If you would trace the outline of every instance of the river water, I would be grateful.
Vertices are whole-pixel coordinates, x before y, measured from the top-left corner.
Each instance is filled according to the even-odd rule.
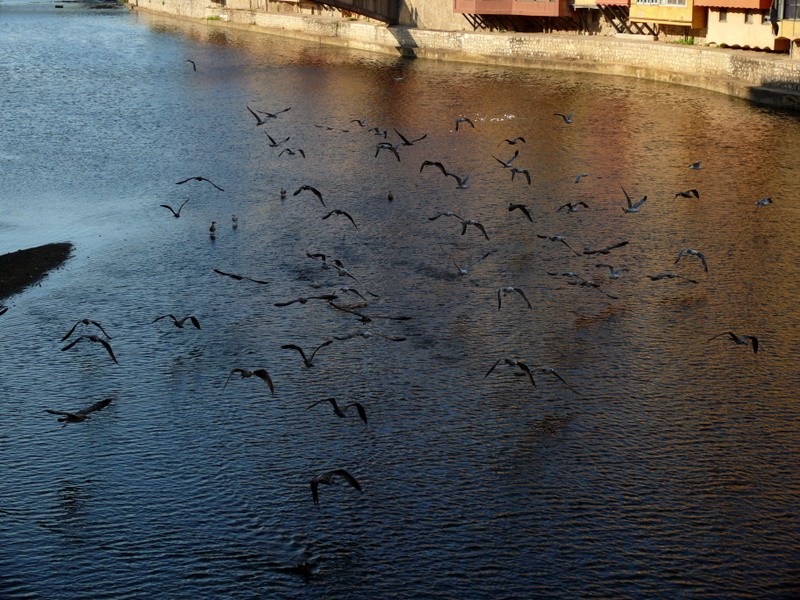
[[[696,89],[613,77],[418,61],[355,52],[126,11],[3,0],[0,4],[0,203],[0,252],[61,240],[75,243],[74,257],[39,285],[5,302],[10,310],[0,318],[0,596],[41,598],[226,597],[392,598],[665,597],[789,597],[800,591],[800,405],[798,398],[800,335],[800,181],[797,177],[798,117]],[[102,323],[119,365],[97,344],[59,342],[77,319]],[[345,285],[359,289],[369,324],[320,300],[275,307],[298,296],[336,293],[342,306],[363,304]],[[332,469],[346,469],[362,486],[319,485],[319,508],[312,503],[310,479]],[[45,409],[76,411],[108,396],[112,405],[64,428]],[[336,341],[318,351],[309,369],[286,343],[311,349],[325,341],[365,330],[373,336]],[[226,379],[233,368],[268,370],[277,393],[256,377]],[[363,404],[368,425],[351,408],[339,419],[324,398]],[[431,166],[419,172],[424,160],[440,161],[449,172],[471,176],[466,190]],[[533,183],[500,166],[516,150]],[[340,260],[357,281],[306,255],[319,252]],[[375,153],[377,142],[399,142],[393,128],[421,142]],[[165,315],[196,316],[203,329],[173,327]],[[449,216],[429,220],[439,211],[481,221],[489,237]],[[634,198],[649,197],[638,213],[624,213],[623,187]],[[759,353],[723,335],[727,331],[758,337]],[[517,358],[532,369],[535,388],[521,370],[495,360]],[[258,127],[247,108],[282,113]],[[695,256],[675,260],[683,247],[703,252],[709,272]],[[601,287],[570,285],[580,279],[547,275],[571,271]],[[602,256],[582,252],[623,241],[630,242]],[[516,292],[497,298],[502,286],[521,287],[533,308]],[[263,284],[221,276],[214,269],[270,282]],[[306,183],[320,190],[325,206],[310,192],[293,193]],[[579,200],[589,205],[573,213],[558,207]],[[601,263],[628,269],[616,280]],[[701,199],[675,197],[675,193],[697,188]],[[177,220],[161,204],[177,207],[189,199]],[[203,175],[225,191],[203,182],[174,183]],[[491,253],[461,276],[456,268]],[[668,270],[687,279],[650,280]],[[533,221],[508,206],[526,203]],[[290,141],[272,149],[265,134]],[[538,236],[564,235],[570,247]],[[553,114],[575,112],[572,125]],[[389,130],[384,141],[368,128]],[[73,336],[95,332],[81,324]]]

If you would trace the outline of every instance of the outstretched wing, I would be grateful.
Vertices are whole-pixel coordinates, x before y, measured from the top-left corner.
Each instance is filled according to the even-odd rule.
[[[502,358],[497,360],[487,372],[483,378],[487,378],[500,363],[503,359]],[[499,290],[498,293],[499,295]]]
[[[80,410],[76,414],[80,416],[85,416],[92,412],[98,411],[106,407],[112,402],[112,398],[107,398],[97,402],[86,408]]]
[[[98,341],[105,349],[113,361],[118,364],[118,362],[110,345],[107,341],[99,338],[95,338],[97,339],[92,341]]]
[[[368,422],[366,412],[363,406],[358,402],[351,402],[344,407],[346,411],[346,409],[352,406],[355,407],[361,419],[366,425]]]
[[[70,337],[77,327],[82,321],[78,320],[68,332],[67,334],[62,337],[60,341],[62,342],[66,340]],[[69,346],[74,345],[74,343]],[[67,349],[69,348],[64,348]]]
[[[296,351],[299,352],[302,357],[304,362],[308,362],[305,354],[302,348],[296,345],[292,344],[287,344],[280,347],[283,349],[291,349]]]
[[[270,376],[265,369],[257,369],[253,371],[253,375],[258,377],[267,383],[272,395],[275,396],[275,390],[274,385]]]
[[[358,491],[362,491],[361,485],[359,483],[350,473],[343,469],[337,469],[330,472],[331,475],[336,475],[343,478],[349,484]]]
[[[529,309],[532,309],[532,306],[530,302],[523,291],[519,288],[514,288],[514,291],[518,293],[525,301],[526,302]]]
[[[316,347],[311,356],[311,360],[313,361],[313,359],[316,354],[320,349],[329,345],[334,341],[332,340],[327,340],[323,342],[323,343]]]
[[[531,371],[527,364],[516,360],[516,366],[518,366],[521,370],[525,372],[529,378],[530,382],[532,383],[533,387],[537,387]]]
[[[214,267],[213,271],[218,274],[232,278],[235,280],[240,281],[243,279],[243,276],[235,274],[224,272],[215,268]]]

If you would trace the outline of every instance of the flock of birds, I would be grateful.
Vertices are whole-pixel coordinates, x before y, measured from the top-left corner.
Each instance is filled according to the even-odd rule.
[[[298,297],[273,303],[277,308],[313,302],[325,303],[332,309],[366,324],[383,319],[399,321],[409,320],[408,316],[371,313],[367,310],[372,299],[379,296],[367,288],[340,260],[320,252],[308,251],[307,258],[318,262],[321,268],[348,280],[353,286],[342,286],[332,292]],[[397,161],[403,161],[405,149],[423,144],[429,134],[410,136],[393,129],[398,141],[390,141],[389,129],[378,126],[367,129],[367,119],[353,118],[348,125],[376,136],[373,160],[385,155]],[[97,347],[115,364],[121,364],[112,347],[112,338],[98,321],[83,317],[73,324],[60,341],[67,343],[60,350],[67,352],[86,341]],[[553,368],[524,361],[517,357],[500,357],[489,364],[483,378],[487,378],[500,367],[509,367],[535,389],[538,376],[551,376],[572,393],[582,395],[578,389]],[[393,342],[403,342],[407,338],[366,329],[326,339],[311,349],[294,344],[283,344],[280,349],[298,356],[306,369],[313,368],[319,354],[333,344],[357,338],[368,339],[374,337]],[[490,230],[479,220],[448,211],[437,211],[425,216],[430,223],[454,223],[453,234],[464,236],[473,231],[486,241],[490,241]],[[629,244],[629,240],[621,240],[599,248],[578,248],[561,235],[537,233],[536,238],[559,245],[570,255],[590,258],[612,256]],[[346,469],[335,468],[322,471],[308,480],[313,504],[318,506],[320,501],[319,486],[342,481],[357,491],[362,491],[361,482]],[[521,285],[502,285],[496,288],[497,310],[533,310],[533,305],[527,292]],[[352,225],[353,231],[360,230],[356,218],[347,211],[326,206],[324,194],[314,185],[304,184],[293,191],[292,196],[309,195],[328,211],[320,219],[343,218]],[[369,422],[367,409],[362,403],[354,401],[341,404],[333,397],[313,401],[307,409],[329,404],[335,418],[348,418],[353,410],[366,428]],[[46,409],[47,413],[58,415],[58,421],[64,424],[82,423],[111,404],[113,398],[105,398],[77,411]],[[273,397],[278,393],[277,386],[266,368],[233,367],[222,385],[223,390],[235,379],[256,379],[262,381]],[[470,174],[455,174],[439,160],[424,159],[420,162],[419,177],[427,177],[428,171],[438,172],[446,179],[455,181],[455,191],[470,188]],[[595,290],[611,300],[619,299],[591,277],[574,271],[551,270],[546,275],[563,280],[572,285]],[[501,170],[509,174],[512,181],[521,175],[523,184],[532,185],[530,170],[515,165],[521,154],[516,148],[508,158],[492,155]],[[255,109],[248,105],[242,108],[252,117],[256,128],[279,123],[280,117],[290,111],[290,107],[272,112]],[[156,315],[151,323],[169,322],[180,330],[188,327],[201,331],[201,323],[195,315]],[[695,248],[682,248],[674,256],[675,267],[693,259],[706,275],[710,269],[707,257]],[[755,354],[759,352],[759,340],[755,335],[724,331],[712,336],[708,341],[725,338],[737,345],[748,345]],[[283,155],[307,157],[303,148],[286,146],[292,137],[277,138],[265,131],[268,146]],[[639,213],[646,209],[647,195],[634,200],[623,187],[619,206],[625,214]],[[653,281],[676,280],[692,285],[700,284],[697,274],[690,276],[669,270],[646,275]],[[439,244],[460,277],[468,274],[472,268],[492,255],[493,250],[486,251],[470,262],[460,264]],[[616,280],[626,276],[630,269],[607,261],[591,264],[607,273],[609,280]],[[258,285],[268,285],[269,281],[241,274],[227,272],[210,265],[209,269],[222,277]],[[226,189],[205,176],[193,176],[175,181],[176,186],[191,183],[210,186],[222,195]],[[531,205],[509,202],[508,213],[517,213],[528,222],[534,223]],[[556,208],[557,212],[573,213],[590,209],[590,204],[582,200],[562,204]],[[180,219],[189,204],[189,198],[176,207],[166,203],[159,205],[174,219]],[[469,117],[461,116],[454,120],[454,133],[477,127]],[[522,147],[527,143],[523,136],[500,139],[497,147]],[[675,197],[699,202],[700,190],[694,188],[675,192]],[[576,116],[572,113],[554,113],[565,127],[574,124]],[[771,204],[773,199],[767,197],[755,202],[756,211]],[[213,243],[217,234],[217,220],[209,226],[209,238]],[[578,173],[573,180],[579,185],[590,173]],[[239,217],[233,213],[230,227],[239,228]],[[698,170],[704,168],[700,162],[690,164],[689,169]],[[288,192],[282,187],[279,194],[282,201],[287,200]],[[385,198],[390,202],[395,198],[390,191]],[[326,130],[337,129],[324,125],[315,125]],[[8,307],[0,307],[0,316],[7,311]],[[196,72],[196,63],[188,61]]]

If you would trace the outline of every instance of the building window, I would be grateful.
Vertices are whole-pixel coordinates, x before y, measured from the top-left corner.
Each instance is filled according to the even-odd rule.
[[[744,22],[747,24],[752,24],[754,21],[753,11],[749,10],[746,10],[745,13],[744,18]]]
[[[726,9],[720,9],[718,18],[721,23],[727,22],[727,18],[728,14]]]
[[[785,0],[784,5],[784,11],[783,18],[787,20],[797,20],[800,16],[800,0]]]
[[[660,4],[664,5],[671,6],[686,6],[686,0],[661,0]]]
[[[657,5],[659,2],[659,0],[637,0],[636,3],[638,4],[642,4]]]

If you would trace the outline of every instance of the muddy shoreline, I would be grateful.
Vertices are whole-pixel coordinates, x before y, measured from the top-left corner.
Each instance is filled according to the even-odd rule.
[[[33,248],[20,250],[0,256],[0,300],[4,300],[22,291],[29,286],[38,282],[50,271],[63,265],[72,253],[73,245],[67,241],[60,243],[53,243]]]

